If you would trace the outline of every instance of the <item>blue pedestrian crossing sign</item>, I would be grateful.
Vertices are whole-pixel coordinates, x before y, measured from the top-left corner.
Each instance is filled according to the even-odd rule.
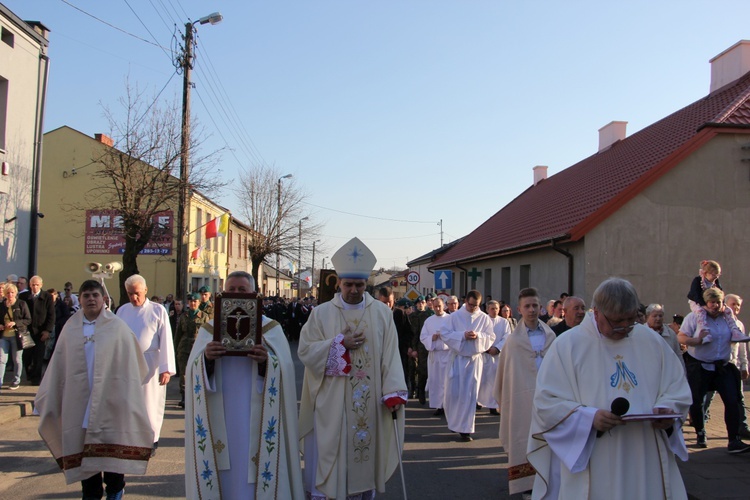
[[[453,288],[452,283],[452,277],[453,273],[449,270],[435,270],[435,279],[436,289],[441,290],[449,290]]]

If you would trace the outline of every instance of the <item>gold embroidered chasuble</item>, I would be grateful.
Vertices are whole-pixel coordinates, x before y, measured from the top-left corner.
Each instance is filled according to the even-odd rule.
[[[333,300],[314,308],[301,333],[298,354],[305,367],[300,413],[300,437],[312,436],[314,428],[318,457],[315,484],[316,488],[331,498],[343,499],[348,495],[372,490],[385,491],[385,484],[399,462],[391,411],[380,401],[384,395],[407,390],[398,351],[398,340],[392,313],[388,307],[365,293],[365,309],[345,310],[340,294],[336,294]],[[325,376],[326,367],[333,339],[348,327],[353,331],[364,331],[366,339],[362,348],[350,351],[351,371],[345,376]],[[401,444],[403,443],[404,413],[403,407],[398,413],[397,425]]]

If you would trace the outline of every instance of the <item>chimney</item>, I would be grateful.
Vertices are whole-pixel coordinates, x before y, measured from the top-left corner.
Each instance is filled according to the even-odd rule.
[[[750,70],[750,40],[741,40],[732,46],[710,60],[711,68],[711,77],[710,92],[713,92],[738,79]]]
[[[626,138],[626,127],[628,122],[624,121],[613,121],[598,130],[599,134],[599,146],[598,151],[601,152],[605,150],[615,143]]]
[[[533,185],[536,186],[540,182],[547,179],[547,174],[548,166],[534,166],[533,169]]]
[[[95,133],[95,139],[99,142],[111,147],[115,144],[114,143],[113,139],[105,134],[101,133],[97,133],[96,135]]]

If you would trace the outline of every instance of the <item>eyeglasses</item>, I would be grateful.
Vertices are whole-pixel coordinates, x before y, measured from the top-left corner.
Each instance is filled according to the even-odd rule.
[[[607,322],[611,329],[611,333],[616,334],[625,334],[630,332],[636,326],[637,322],[631,318],[624,320],[620,321],[625,321],[629,320],[633,323],[626,326],[620,327],[614,327],[608,317],[602,313],[601,313]]]
[[[467,301],[465,304],[467,307],[468,308],[475,308],[479,306],[479,304],[478,302],[472,303]]]

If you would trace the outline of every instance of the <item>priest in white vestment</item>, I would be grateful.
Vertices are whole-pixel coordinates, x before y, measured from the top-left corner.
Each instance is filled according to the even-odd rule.
[[[147,298],[147,288],[145,279],[139,275],[132,275],[126,279],[125,286],[130,302],[119,307],[116,314],[130,327],[136,336],[149,368],[149,375],[143,386],[143,392],[154,434],[154,452],[157,448],[165,411],[167,385],[171,376],[176,374],[176,365],[172,333],[167,310],[160,304],[152,302]]]
[[[108,498],[120,499],[125,485],[124,474],[145,474],[153,442],[153,435],[141,389],[142,384],[147,375],[147,366],[134,335],[125,323],[104,307],[104,292],[100,281],[88,280],[82,283],[79,295],[82,308],[67,321],[59,338],[56,348],[36,396],[35,409],[39,416],[39,433],[65,475],[67,485],[81,480],[84,498],[91,497],[101,498],[104,492],[103,483],[107,484],[106,491]]]
[[[248,356],[223,356],[227,349],[213,339],[213,319],[202,326],[191,351],[186,372],[185,446],[185,485],[187,499],[300,499],[304,497],[301,472],[297,423],[297,403],[294,364],[287,340],[279,323],[262,316],[262,345],[254,346]],[[225,283],[224,292],[251,293],[255,291],[255,282],[251,275],[241,270],[229,274]]]
[[[526,453],[537,374],[546,354],[556,337],[552,329],[538,318],[542,306],[536,288],[524,288],[519,293],[517,310],[522,316],[512,334],[508,338],[500,355],[494,389],[495,398],[499,403],[501,416],[499,431],[500,442],[508,456],[509,494],[529,492],[533,488],[535,472],[526,459]]]
[[[490,413],[494,415],[499,415],[497,409],[499,405],[495,397],[494,389],[500,352],[502,351],[504,345],[512,330],[508,321],[499,315],[500,309],[500,305],[498,301],[492,300],[487,303],[486,310],[492,324],[495,335],[495,340],[490,348],[482,354],[483,367],[482,372],[482,377],[477,400],[479,404],[490,409]]]
[[[451,431],[459,433],[462,441],[471,441],[474,429],[477,399],[483,366],[482,354],[490,348],[495,340],[495,334],[489,317],[479,309],[483,295],[477,290],[469,290],[464,305],[457,311],[450,314],[452,331],[441,335],[443,342],[451,349],[451,357],[446,380],[444,407],[448,427]]]
[[[569,330],[555,341],[546,355],[538,376],[533,408],[531,432],[528,441],[528,459],[537,471],[532,498],[619,499],[686,499],[687,495],[675,458],[688,459],[681,426],[692,399],[682,365],[667,344],[647,327],[636,323],[639,301],[634,287],[627,281],[611,277],[599,286],[593,296],[593,313],[589,313],[580,325]],[[636,414],[652,420],[627,420]],[[654,420],[655,415],[666,417]]]
[[[366,281],[376,261],[375,256],[359,239],[354,238],[337,251],[331,260],[338,276],[339,293],[331,300],[314,308],[301,332],[298,354],[305,368],[300,411],[300,434],[304,439],[304,478],[306,494],[312,499],[368,499],[385,490],[385,484],[397,466],[401,450],[397,444],[403,444],[404,418],[403,406],[407,400],[406,385],[398,350],[398,339],[392,313],[388,307],[365,292]],[[392,414],[396,415],[396,432]]]
[[[445,381],[450,361],[450,351],[447,345],[442,341],[441,334],[452,331],[452,319],[445,311],[445,306],[442,298],[436,298],[432,301],[435,314],[426,319],[420,334],[420,340],[428,352],[428,376],[426,389],[429,396],[429,407],[436,409],[434,415],[439,416],[444,414],[443,407],[445,388]]]

